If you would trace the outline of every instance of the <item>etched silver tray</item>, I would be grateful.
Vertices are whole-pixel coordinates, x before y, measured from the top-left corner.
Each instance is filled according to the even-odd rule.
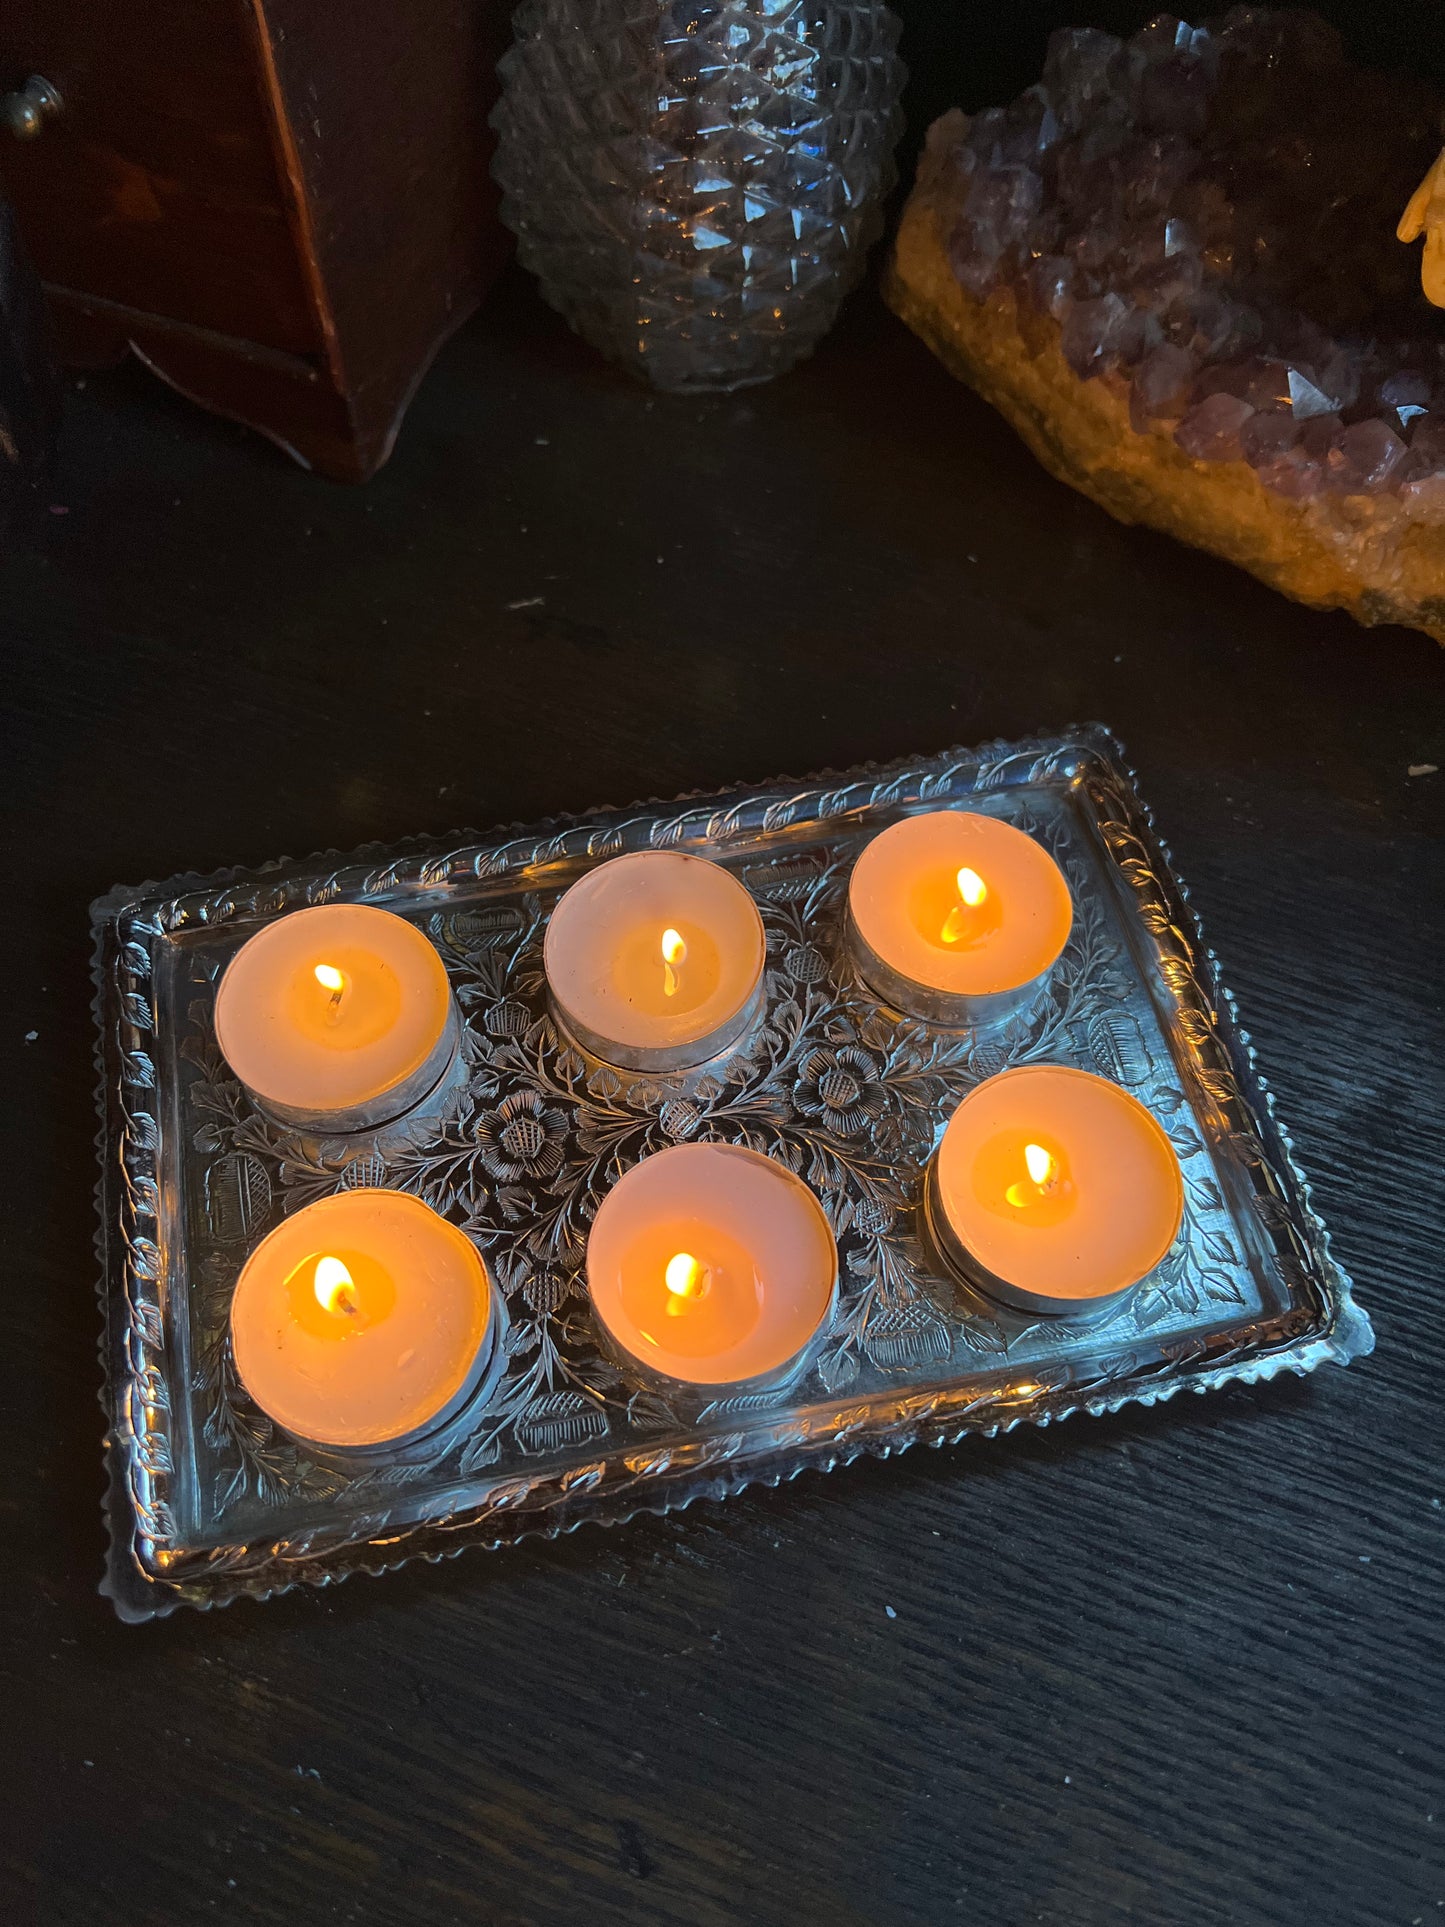
[[[315,1584],[596,1521],[604,1524],[922,1443],[945,1442],[1361,1356],[1374,1340],[1338,1266],[1187,902],[1112,737],[1096,726],[1047,738],[572,819],[445,846],[414,844],[115,891],[94,906],[102,1171],[99,1189],[110,1547],[104,1590],[127,1621]],[[359,1183],[414,1190],[476,1238],[507,1301],[506,1366],[473,1423],[422,1455],[345,1470],[314,1461],[249,1402],[233,1374],[227,1335],[228,1301],[244,1258],[281,1213]],[[1011,1315],[950,1285],[917,1236],[922,1175],[948,1115],[972,1084],[1010,1064],[1047,1059],[1094,1069],[1135,1091],[1165,1123],[1182,1160],[1188,1202],[1178,1242],[1125,1308],[1090,1328]],[[745,1143],[791,1165],[820,1196],[839,1240],[842,1281],[832,1322],[792,1383],[726,1397],[670,1390],[617,1364],[598,1343],[581,1276],[589,1215],[618,1173],[649,1152],[697,1137]],[[466,1019],[461,1067],[440,1107],[369,1139],[319,1139],[288,1131],[255,1112],[217,1054],[211,1020],[223,965],[261,920],[332,899],[380,904],[413,918],[440,948]],[[561,1045],[546,1014],[540,950],[549,907],[582,870],[621,851],[652,847],[698,850],[729,865],[759,901],[768,934],[767,1012],[750,1046],[722,1069],[665,1077],[616,1072]],[[1041,839],[1065,868],[1076,900],[1075,930],[1039,1006],[1001,1033],[948,1031],[884,1011],[854,978],[841,942],[848,871],[864,840],[909,810],[955,804],[996,813]]]

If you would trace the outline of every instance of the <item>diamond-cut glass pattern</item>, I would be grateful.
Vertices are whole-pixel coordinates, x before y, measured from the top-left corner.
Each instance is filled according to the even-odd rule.
[[[903,69],[896,52],[899,23],[876,0],[522,0],[494,120],[504,216],[548,301],[589,341],[666,390],[729,389],[769,379],[810,351],[831,324],[881,227],[880,201],[893,180]]]

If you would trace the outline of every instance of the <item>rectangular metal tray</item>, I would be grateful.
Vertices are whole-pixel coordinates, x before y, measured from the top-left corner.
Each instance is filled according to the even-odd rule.
[[[127,1621],[272,1593],[592,1522],[607,1523],[921,1443],[938,1444],[1362,1356],[1373,1335],[1330,1251],[1229,999],[1114,739],[1094,726],[1051,737],[576,818],[444,846],[415,843],[115,891],[93,907],[102,1167],[99,1191],[110,1551],[103,1589]],[[313,1462],[247,1400],[232,1371],[227,1334],[228,1301],[245,1256],[285,1211],[358,1182],[412,1189],[475,1236],[508,1302],[507,1366],[473,1429],[435,1454],[347,1472]],[[1093,1069],[1133,1090],[1165,1123],[1183,1163],[1187,1203],[1178,1242],[1130,1303],[1100,1326],[1034,1321],[958,1297],[916,1236],[922,1174],[952,1107],[981,1077],[1029,1060]],[[622,1168],[671,1143],[710,1138],[746,1144],[790,1164],[820,1195],[840,1243],[838,1308],[804,1375],[786,1386],[718,1399],[629,1378],[597,1345],[581,1275],[588,1214]],[[463,1061],[443,1110],[366,1140],[302,1138],[256,1113],[218,1055],[211,1019],[224,963],[262,921],[319,901],[373,902],[412,918],[440,948],[466,1021]],[[560,1046],[545,1010],[540,944],[551,905],[589,865],[642,847],[693,850],[726,863],[757,897],[768,933],[768,1011],[754,1043],[719,1073],[659,1077],[615,1072]],[[866,838],[903,814],[948,805],[993,812],[1041,839],[1065,869],[1076,900],[1075,930],[1039,1007],[1000,1035],[945,1030],[885,1012],[853,977],[840,941],[848,872]],[[525,1111],[565,1156],[528,1162],[498,1150],[499,1129]],[[838,1063],[878,1101],[830,1113],[818,1085]]]

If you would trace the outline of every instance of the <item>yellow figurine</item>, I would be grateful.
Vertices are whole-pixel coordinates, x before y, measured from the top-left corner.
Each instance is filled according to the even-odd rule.
[[[1421,266],[1421,284],[1426,297],[1435,305],[1445,309],[1445,147],[1410,199],[1397,227],[1397,238],[1408,244],[1424,233],[1425,238]]]

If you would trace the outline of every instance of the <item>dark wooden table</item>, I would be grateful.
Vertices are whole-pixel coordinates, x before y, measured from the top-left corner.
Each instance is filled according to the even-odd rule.
[[[1005,427],[864,294],[814,362],[774,388],[715,402],[656,399],[595,361],[516,279],[447,352],[416,402],[392,466],[360,492],[307,479],[258,440],[195,413],[134,370],[72,392],[69,455],[49,513],[0,570],[6,723],[5,1270],[3,1681],[8,1762],[0,1920],[72,1927],[461,1923],[1056,1923],[1423,1923],[1443,1920],[1440,1383],[1445,1354],[1440,1252],[1442,821],[1445,751],[1441,652],[1422,637],[1299,610],[1229,568],[1107,518],[1045,477]],[[1088,716],[1121,731],[1217,949],[1380,1344],[1359,1368],[844,1471],[667,1518],[132,1630],[95,1595],[102,1553],[91,1203],[94,1161],[86,903],[111,882],[473,825],[980,740]]]

